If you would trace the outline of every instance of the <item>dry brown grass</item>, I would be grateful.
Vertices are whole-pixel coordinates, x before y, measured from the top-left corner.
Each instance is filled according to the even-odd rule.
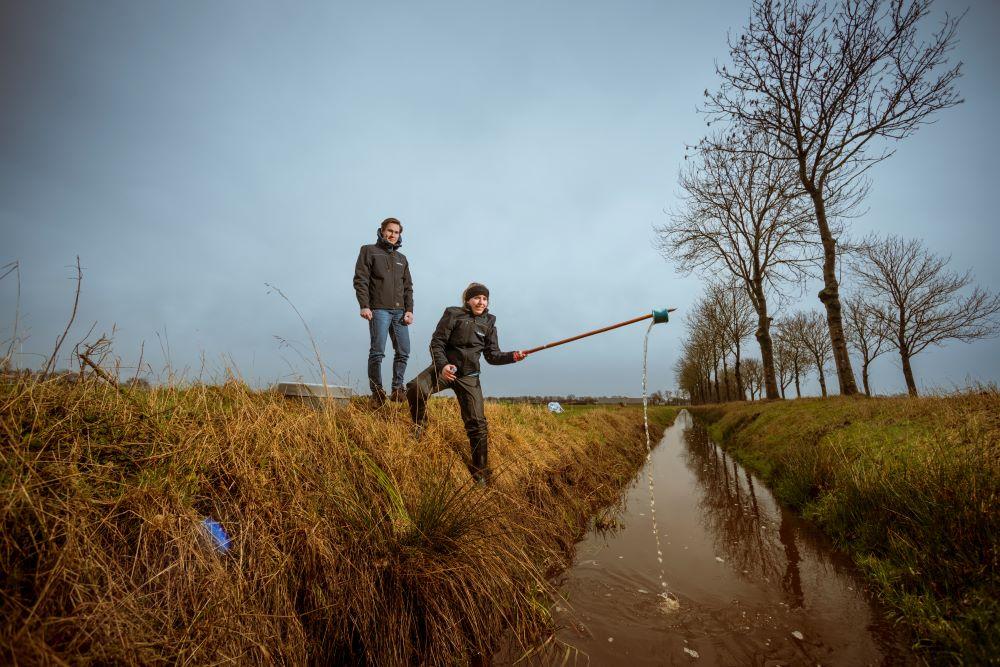
[[[595,410],[560,418],[534,406],[488,404],[495,483],[485,490],[469,483],[467,441],[453,400],[435,400],[430,403],[431,428],[420,442],[413,441],[402,405],[372,414],[358,404],[339,412],[317,413],[270,393],[254,393],[241,384],[125,391],[89,380],[77,385],[24,377],[0,379],[0,495],[3,529],[0,541],[0,662],[24,664],[76,662],[155,664],[354,662],[363,664],[460,663],[478,653],[490,653],[501,639],[529,647],[551,635],[549,574],[563,567],[586,515],[614,499],[645,457],[641,410]],[[200,524],[204,516],[218,519],[233,539],[229,552],[217,551]]]

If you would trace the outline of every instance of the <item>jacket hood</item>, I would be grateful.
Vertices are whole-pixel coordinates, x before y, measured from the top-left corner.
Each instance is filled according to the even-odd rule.
[[[388,251],[398,250],[402,245],[402,235],[401,233],[396,244],[391,244],[382,237],[381,231],[380,227],[377,231],[377,238],[376,245],[377,245]]]

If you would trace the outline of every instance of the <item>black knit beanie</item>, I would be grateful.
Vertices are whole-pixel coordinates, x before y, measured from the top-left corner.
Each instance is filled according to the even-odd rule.
[[[487,287],[480,283],[473,282],[464,290],[462,300],[464,304],[470,299],[482,295],[489,298],[489,291]]]

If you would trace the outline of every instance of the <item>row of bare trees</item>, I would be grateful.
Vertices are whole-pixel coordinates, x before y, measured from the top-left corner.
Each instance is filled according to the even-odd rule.
[[[755,331],[755,314],[747,296],[734,282],[709,284],[704,295],[686,316],[686,333],[675,369],[680,390],[686,392],[694,403],[700,403],[767,398],[765,365],[759,358],[746,356],[744,344]],[[812,371],[816,371],[823,395],[827,393],[825,371],[832,359],[832,349],[823,316],[817,311],[797,313],[770,323],[776,390],[782,399],[787,389],[794,382],[797,396],[801,396],[801,383]]]
[[[918,395],[911,362],[912,358],[929,347],[952,339],[967,342],[1000,333],[996,316],[1000,311],[1000,297],[977,286],[966,292],[972,280],[970,273],[960,274],[947,269],[948,259],[927,251],[919,242],[892,236],[865,240],[851,256],[850,265],[857,289],[844,302],[845,332],[849,345],[860,360],[864,393],[871,397],[870,368],[875,359],[889,351],[897,351],[909,395]],[[697,402],[713,402],[766,397],[766,362],[747,356],[744,344],[754,332],[755,318],[753,304],[735,280],[724,283],[710,283],[704,295],[687,316],[687,336],[677,368],[679,384]],[[826,370],[833,359],[833,348],[824,316],[815,310],[767,320],[777,394],[782,398],[794,380],[797,396],[801,396],[801,379],[815,371],[822,396],[828,396]]]
[[[828,393],[825,368],[832,361],[840,394],[858,394],[849,351],[852,346],[861,357],[865,393],[870,393],[868,368],[875,358],[894,346],[899,352],[909,392],[916,394],[909,358],[927,347],[950,339],[969,340],[996,333],[997,298],[976,287],[968,297],[959,295],[971,282],[969,274],[944,274],[946,261],[924,250],[917,241],[872,238],[853,246],[846,242],[847,223],[858,214],[869,187],[867,170],[892,155],[892,142],[910,136],[936,112],[961,103],[956,86],[962,64],[948,64],[960,17],[945,16],[935,31],[925,27],[934,0],[753,0],[750,23],[729,41],[730,63],[716,67],[722,84],[707,93],[703,113],[714,130],[691,148],[681,175],[682,205],[658,231],[660,251],[684,272],[724,278],[722,284],[712,285],[690,321],[692,328],[677,375],[707,398],[709,390],[719,401],[730,384],[727,360],[733,359],[733,395],[744,396],[742,348],[732,338],[739,333],[734,319],[717,326],[718,317],[731,317],[745,325],[748,312],[759,348],[764,398],[780,398],[791,378],[815,368],[823,395]],[[823,314],[795,314],[776,327],[773,312],[809,276],[821,277]],[[857,296],[842,303],[839,280],[848,254],[858,283]],[[728,297],[742,306],[720,316],[718,303]]]
[[[750,376],[745,372],[744,343],[754,329],[753,311],[745,292],[737,287],[734,282],[711,284],[703,298],[686,316],[687,339],[676,369],[681,390],[686,391],[693,401],[702,403],[743,399]]]

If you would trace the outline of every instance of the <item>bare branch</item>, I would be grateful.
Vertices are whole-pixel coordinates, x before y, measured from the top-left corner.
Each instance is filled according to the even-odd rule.
[[[0,280],[14,272],[16,280],[16,291],[14,320],[10,342],[7,350],[0,362],[0,370],[6,370],[12,367],[12,362],[14,351],[18,344],[19,340],[18,333],[20,310],[21,287],[20,276],[20,268],[19,259],[0,267]]]
[[[298,317],[308,336],[319,368],[322,383],[325,389],[328,385],[326,369],[321,357],[316,340],[303,316],[294,304],[280,289],[273,285],[265,283],[268,288],[274,291],[289,304]]]
[[[882,321],[900,355],[908,390],[915,396],[917,391],[909,359],[932,345],[939,346],[950,340],[969,342],[998,335],[1000,328],[997,317],[1000,312],[1000,297],[976,286],[966,295],[961,294],[973,283],[971,273],[960,274],[946,269],[950,259],[927,251],[918,240],[908,240],[895,236],[888,236],[883,239],[872,237],[867,239],[852,267],[864,288],[885,306],[874,312]]]
[[[75,319],[78,306],[82,280],[82,271],[79,256],[76,256],[76,285],[74,302],[70,318],[63,333],[57,340],[54,351],[47,361],[42,374],[43,376],[52,371],[57,360],[59,350],[69,331]]]

